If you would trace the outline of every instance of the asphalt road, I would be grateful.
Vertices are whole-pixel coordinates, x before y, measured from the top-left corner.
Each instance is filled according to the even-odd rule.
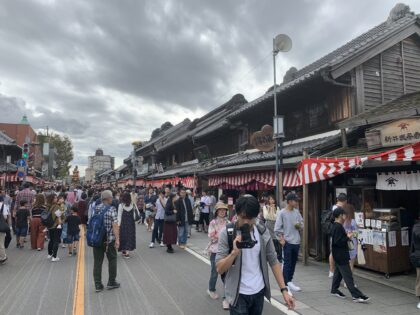
[[[118,273],[117,280],[122,284],[120,289],[95,293],[92,275],[93,257],[91,248],[85,246],[85,260],[79,265],[84,267],[84,280],[75,291],[75,285],[77,265],[77,257],[67,257],[65,249],[60,248],[59,252],[60,262],[53,263],[46,258],[46,250],[39,252],[31,250],[27,248],[20,250],[14,247],[14,240],[7,252],[9,257],[8,263],[0,267],[0,315],[39,314],[45,315],[54,314],[74,314],[73,306],[74,298],[78,290],[82,290],[82,302],[84,314],[172,314],[196,315],[201,314],[229,314],[221,308],[221,300],[211,300],[206,293],[209,276],[209,266],[189,253],[176,247],[174,255],[166,253],[165,248],[157,247],[149,250],[150,233],[146,231],[145,226],[137,226],[137,249],[129,260],[118,256]],[[284,314],[268,303],[265,303],[264,314]],[[105,258],[103,273],[103,283],[108,281],[107,263]],[[218,293],[222,292],[221,282],[219,278],[218,285]]]

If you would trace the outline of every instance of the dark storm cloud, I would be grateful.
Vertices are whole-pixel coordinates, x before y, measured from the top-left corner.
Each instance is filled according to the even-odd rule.
[[[47,125],[54,130],[68,134],[74,141],[77,164],[86,164],[86,158],[98,145],[121,159],[128,155],[131,139],[147,140],[152,130],[165,121],[179,122],[187,117],[191,119],[225,102],[235,93],[243,93],[249,101],[267,91],[272,79],[272,68],[270,58],[272,39],[277,33],[287,33],[293,40],[292,52],[278,56],[280,78],[291,65],[300,68],[329,52],[386,19],[395,2],[390,0],[365,1],[305,0],[296,1],[262,0],[237,1],[233,0],[212,0],[156,1],[42,0],[32,1],[17,0],[1,2],[0,7],[0,100],[1,121],[16,122],[25,113],[35,128],[43,128]],[[420,13],[420,5],[417,0],[406,1],[416,13]]]

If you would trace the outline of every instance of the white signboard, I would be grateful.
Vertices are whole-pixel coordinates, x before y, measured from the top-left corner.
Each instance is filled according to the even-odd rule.
[[[355,212],[355,220],[358,227],[363,228],[364,228],[364,213],[362,212]]]

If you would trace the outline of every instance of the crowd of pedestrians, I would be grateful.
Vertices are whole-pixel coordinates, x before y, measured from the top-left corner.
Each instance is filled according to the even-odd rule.
[[[271,298],[268,280],[268,271],[270,267],[286,302],[290,308],[294,307],[293,295],[303,289],[293,280],[301,242],[301,232],[305,224],[298,208],[298,196],[294,193],[288,193],[283,204],[277,203],[274,196],[266,194],[260,202],[254,197],[249,195],[240,196],[234,205],[227,202],[227,197],[223,195],[218,200],[207,191],[197,194],[183,187],[138,187],[130,189],[97,189],[89,187],[53,187],[35,191],[26,184],[19,190],[11,194],[0,193],[0,265],[8,260],[6,250],[15,234],[17,248],[24,249],[26,241],[32,250],[43,251],[47,240],[47,257],[53,262],[59,262],[58,251],[60,244],[68,249],[68,256],[76,256],[80,234],[80,226],[88,224],[98,215],[102,215],[106,234],[99,246],[93,246],[94,268],[93,272],[95,288],[98,293],[105,288],[102,282],[102,265],[106,255],[109,275],[107,289],[120,288],[117,278],[117,260],[118,252],[127,260],[136,248],[136,223],[143,224],[150,235],[149,249],[157,246],[166,247],[166,253],[173,254],[177,248],[186,250],[193,225],[197,231],[208,234],[209,241],[206,251],[210,260],[209,280],[207,294],[212,299],[217,300],[216,284],[220,274],[223,283],[222,308],[233,314],[242,314],[244,308],[253,309],[255,314],[262,314],[264,297]],[[340,194],[331,210],[329,229],[331,252],[330,262],[331,294],[339,298],[347,298],[339,289],[344,279],[344,287],[348,288],[354,302],[364,303],[370,300],[355,284],[352,275],[357,252],[357,226],[354,219],[354,210],[347,202],[347,196]],[[420,295],[420,284],[415,291]],[[412,249],[415,254],[419,246]],[[413,239],[420,239],[413,234]]]

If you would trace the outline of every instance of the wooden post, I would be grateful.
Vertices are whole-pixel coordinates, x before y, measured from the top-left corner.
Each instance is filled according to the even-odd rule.
[[[303,264],[307,266],[308,258],[308,231],[309,227],[308,216],[308,185],[304,183],[303,188],[303,216],[304,226],[303,233],[302,250]],[[306,149],[303,152],[303,159],[306,159],[308,156]]]

